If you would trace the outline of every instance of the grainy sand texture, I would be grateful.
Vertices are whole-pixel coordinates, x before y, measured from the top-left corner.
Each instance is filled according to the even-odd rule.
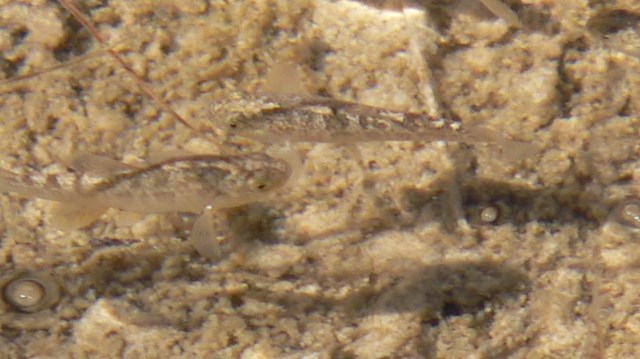
[[[83,230],[60,231],[50,220],[59,208],[52,202],[11,194],[0,195],[0,358],[640,358],[640,207],[632,198],[639,197],[640,67],[640,1],[504,0],[522,24],[515,28],[474,0],[419,1],[287,0],[84,0],[74,2],[107,41],[103,47],[55,0],[0,0],[0,169],[22,175],[39,175],[45,186],[72,188],[83,174],[69,170],[63,159],[85,151],[136,165],[167,154],[272,151],[276,146],[220,138],[211,104],[233,94],[256,94],[277,89],[450,118],[464,126],[483,125],[509,138],[535,144],[540,150],[519,158],[519,144],[492,145],[446,142],[404,142],[333,144],[302,143],[293,145],[304,161],[300,178],[269,200],[226,211],[237,248],[217,263],[201,258],[188,241],[194,214],[141,214],[111,210]],[[191,124],[190,129],[161,107],[107,52],[117,52],[162,100]]]

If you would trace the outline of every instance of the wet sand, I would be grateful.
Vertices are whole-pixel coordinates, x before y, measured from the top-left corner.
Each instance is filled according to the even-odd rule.
[[[519,148],[439,142],[394,142],[345,145],[304,143],[295,146],[304,159],[303,176],[271,200],[227,211],[239,248],[217,264],[201,258],[186,241],[194,215],[145,215],[111,210],[87,229],[63,232],[48,223],[55,204],[10,194],[0,196],[0,282],[6,290],[0,302],[0,358],[114,357],[327,358],[435,357],[440,358],[637,357],[640,326],[637,259],[640,254],[637,230],[612,210],[622,199],[640,196],[637,182],[640,87],[640,6],[634,1],[615,1],[611,7],[566,1],[505,2],[518,14],[523,28],[511,28],[477,1],[459,0],[400,7],[380,1],[156,1],[81,2],[108,42],[161,97],[188,122],[203,128],[217,120],[210,103],[236,92],[254,94],[290,80],[269,70],[283,63],[296,64],[301,92],[387,108],[451,117],[466,125],[482,124],[512,139],[538,144],[540,152],[516,161],[508,155]],[[0,169],[75,178],[59,160],[77,151],[87,151],[138,165],[162,152],[266,151],[271,148],[245,141],[226,148],[214,131],[188,129],[159,107],[55,1],[0,1],[0,141]],[[19,274],[47,273],[62,290],[57,305],[26,314],[7,304],[6,283]],[[19,81],[5,80],[89,55],[86,61]]]

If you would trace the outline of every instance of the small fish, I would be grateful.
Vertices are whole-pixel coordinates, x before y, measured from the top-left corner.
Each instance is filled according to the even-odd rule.
[[[396,111],[327,98],[319,97],[310,98],[290,97],[273,99],[266,97],[244,97],[236,95],[227,99],[213,104],[211,108],[213,114],[218,120],[217,127],[227,134],[246,137],[265,143],[302,142],[322,142],[350,144],[360,142],[399,141],[429,142],[434,141],[452,141],[472,144],[481,143],[492,143],[504,147],[511,146],[529,154],[537,149],[534,145],[519,141],[506,140],[501,134],[480,125],[470,126],[463,126],[458,122],[445,119],[435,119],[423,114]]]
[[[58,185],[59,181],[51,181],[39,176],[19,176],[7,171],[0,172],[0,191],[17,193],[29,197],[34,197],[65,203],[52,214],[52,223],[62,229],[80,228],[90,224],[109,208],[145,213],[190,212],[211,216],[211,211],[238,206],[267,198],[271,192],[283,186],[292,174],[292,166],[288,160],[276,158],[260,153],[237,155],[195,155],[172,158],[141,168],[132,167],[116,161],[93,155],[77,156],[69,162],[73,167],[106,173],[109,167],[114,174],[89,188],[76,190],[65,189]],[[203,242],[203,236],[215,230],[205,226],[213,221],[200,219],[195,222],[200,225],[195,231],[200,237],[196,240]]]

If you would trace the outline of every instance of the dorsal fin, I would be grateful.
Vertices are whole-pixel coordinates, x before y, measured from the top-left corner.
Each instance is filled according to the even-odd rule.
[[[171,159],[193,156],[195,154],[188,151],[180,149],[174,149],[172,150],[154,151],[146,158],[145,162],[149,165],[153,165],[161,163]]]
[[[138,167],[126,164],[116,160],[82,151],[79,151],[70,156],[69,158],[63,161],[66,165],[80,173],[85,173],[103,177],[111,177],[118,174],[133,171],[139,169]]]
[[[303,81],[300,67],[292,62],[276,62],[271,67],[268,72],[264,83],[261,89],[262,94],[272,98],[289,97],[310,97],[311,93]]]

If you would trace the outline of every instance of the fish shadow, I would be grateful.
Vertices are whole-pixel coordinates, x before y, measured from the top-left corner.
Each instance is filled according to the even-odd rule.
[[[529,291],[530,281],[525,272],[518,268],[487,260],[478,261],[462,261],[416,266],[415,270],[405,272],[401,275],[395,275],[391,282],[380,285],[375,277],[370,277],[368,285],[353,289],[346,295],[340,295],[320,293],[314,294],[288,293],[284,294],[270,291],[254,292],[247,295],[267,302],[277,304],[289,315],[318,311],[323,312],[338,309],[349,316],[363,317],[381,313],[393,313],[418,312],[423,323],[434,326],[441,320],[453,316],[478,313],[491,303],[497,304],[512,300],[518,295]]]
[[[411,211],[420,213],[410,225],[415,225],[420,222],[439,222],[447,232],[453,233],[458,230],[459,220],[463,219],[473,228],[508,225],[513,226],[517,232],[524,231],[527,224],[534,223],[546,224],[551,229],[563,226],[574,225],[588,229],[596,229],[609,220],[613,209],[617,206],[618,202],[606,197],[604,193],[587,183],[578,182],[541,188],[537,188],[530,185],[475,177],[471,176],[462,180],[455,173],[442,176],[427,192],[410,187],[405,188],[402,195]],[[495,212],[495,218],[483,218],[483,211],[491,207]]]

